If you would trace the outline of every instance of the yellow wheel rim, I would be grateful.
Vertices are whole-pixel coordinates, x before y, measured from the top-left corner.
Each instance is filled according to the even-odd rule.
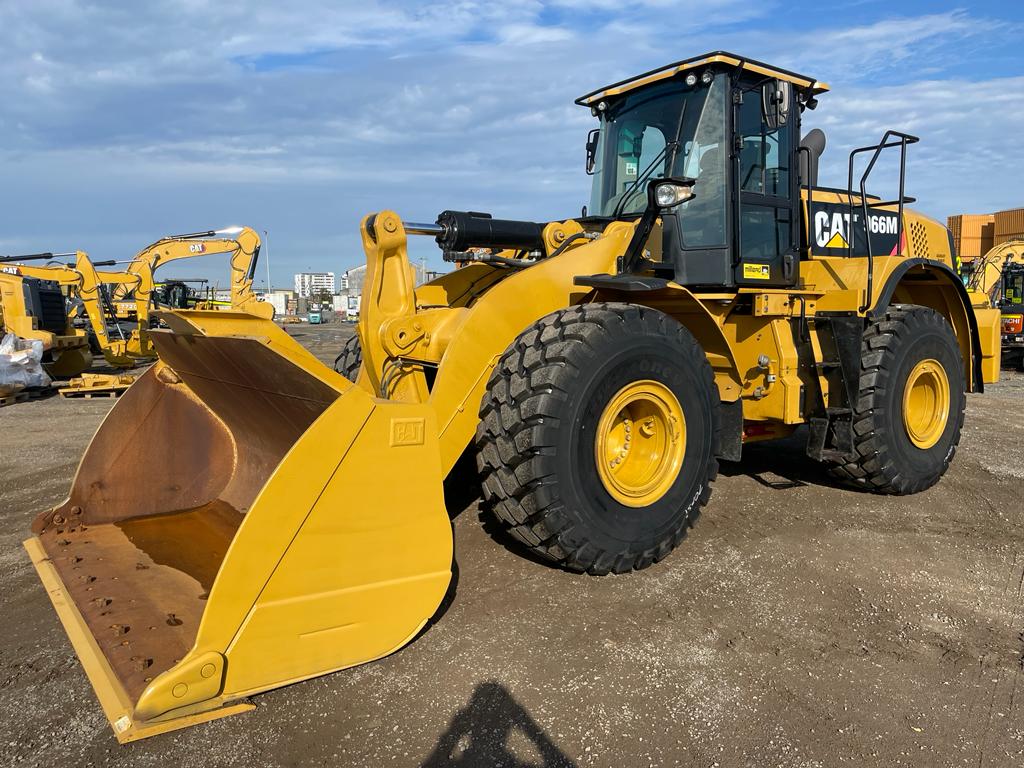
[[[682,464],[686,446],[686,427],[684,414],[677,398],[665,385],[652,380],[640,380],[625,386],[613,396],[604,410],[598,423],[595,444],[595,455],[599,476],[607,492],[618,502],[628,507],[646,507],[660,499],[673,485]]]
[[[950,405],[950,388],[948,378],[942,365],[934,359],[927,359],[917,363],[911,371],[906,383],[903,400],[903,416],[905,429],[911,442],[920,449],[929,449],[938,442],[945,429],[948,420]]]

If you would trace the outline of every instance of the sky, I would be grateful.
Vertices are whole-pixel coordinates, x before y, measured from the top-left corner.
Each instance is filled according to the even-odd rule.
[[[846,186],[846,154],[894,127],[922,137],[908,157],[907,184],[918,210],[944,221],[947,214],[1024,207],[1024,54],[1020,46],[1024,9],[1021,3],[829,2],[610,0],[403,2],[193,0],[159,1],[0,0],[0,254],[83,249],[97,259],[125,259],[163,235],[246,224],[264,233],[275,287],[290,287],[295,271],[343,271],[364,262],[357,226],[366,213],[392,208],[408,221],[431,221],[444,209],[487,211],[498,217],[546,221],[576,215],[590,195],[584,170],[584,140],[595,119],[572,101],[584,92],[673,61],[722,48],[815,77],[833,88],[803,120],[828,134],[820,182]],[[410,238],[412,257],[443,269],[439,251],[430,238]],[[195,262],[174,274],[227,280],[227,264]],[[258,289],[266,283],[265,264],[260,264]]]

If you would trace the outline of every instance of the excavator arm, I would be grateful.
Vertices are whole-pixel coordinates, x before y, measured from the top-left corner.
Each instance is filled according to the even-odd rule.
[[[1024,240],[1011,240],[991,248],[984,256],[974,262],[973,269],[966,288],[973,294],[975,306],[995,306],[998,301],[1002,275],[1005,266],[1009,264],[1024,264]]]
[[[149,328],[149,311],[138,311],[139,306],[151,310],[154,305],[152,294],[155,283],[154,272],[165,264],[183,259],[222,254],[231,254],[231,304],[233,310],[242,311],[267,319],[273,319],[273,305],[258,301],[252,289],[253,277],[258,260],[261,243],[258,233],[249,226],[166,237],[151,244],[137,253],[127,268],[128,273],[138,276],[140,282],[134,289],[138,327],[140,334]],[[114,290],[114,301],[125,300],[133,290],[126,286]]]

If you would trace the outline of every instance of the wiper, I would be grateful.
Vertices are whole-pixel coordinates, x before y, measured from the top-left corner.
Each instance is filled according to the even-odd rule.
[[[670,147],[674,147],[678,142],[673,142],[667,145],[660,151],[646,168],[628,188],[620,199],[613,212],[613,218],[618,218],[626,204],[629,201],[635,196],[639,186],[650,177],[655,167],[666,155]]]
[[[672,175],[672,170],[677,159],[681,145],[680,138],[688,102],[684,100],[677,125],[675,136],[673,141],[667,143],[647,168],[626,191],[613,212],[613,218],[617,218],[621,214],[626,202],[633,198],[639,185],[648,178],[654,166],[672,150],[672,158],[670,162],[666,162],[666,168],[668,175]]]

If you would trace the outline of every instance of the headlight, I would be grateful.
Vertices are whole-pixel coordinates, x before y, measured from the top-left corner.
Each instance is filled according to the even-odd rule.
[[[670,208],[685,202],[694,196],[692,184],[681,184],[674,182],[665,182],[656,186],[655,193],[655,201],[659,208]]]
[[[689,72],[685,78],[685,82],[687,86],[692,87],[697,83],[697,76],[694,72]]]

